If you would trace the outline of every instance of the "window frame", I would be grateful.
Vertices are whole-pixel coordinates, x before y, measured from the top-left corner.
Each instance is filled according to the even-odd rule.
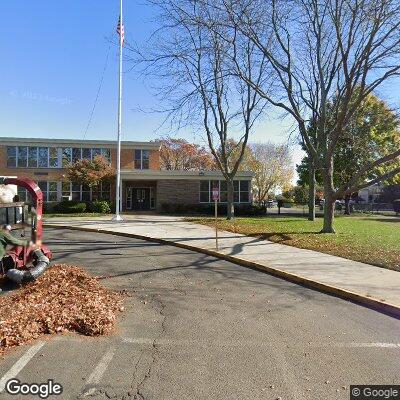
[[[9,168],[17,168],[17,160],[18,146],[7,146],[6,149],[6,156],[7,158],[6,163],[6,167]],[[9,159],[14,159],[14,161],[13,165],[10,165],[9,163]],[[14,155],[10,155],[10,152],[8,152],[12,149],[14,153]]]
[[[213,203],[212,194],[213,182],[218,182],[218,188],[220,193],[220,197],[222,197],[222,193],[227,196],[227,191],[221,191],[221,183],[226,181],[221,179],[217,180],[213,179],[214,180],[200,180],[199,185],[199,203],[204,204],[208,204]],[[251,203],[250,197],[251,187],[251,180],[243,180],[237,179],[233,181],[235,186],[234,195],[234,203],[239,204],[247,204]],[[209,188],[208,193],[208,197],[209,201],[201,201],[202,194],[206,193],[206,190],[201,190],[201,186],[202,182],[208,182],[208,186]],[[248,182],[247,186],[247,190],[242,191],[241,186],[241,181]],[[242,201],[242,194],[244,194],[247,193],[247,201]],[[226,201],[220,201],[219,199],[218,203],[225,204],[228,202]]]
[[[49,166],[49,147],[44,147],[40,146],[38,147],[37,148],[37,168],[48,168]],[[41,150],[43,150],[45,149],[46,154],[43,159],[43,160],[45,163],[45,165],[40,165],[40,161],[41,159],[40,154]]]
[[[9,168],[43,169],[54,169],[63,168],[62,161],[63,148],[48,146],[6,146],[6,167]],[[45,149],[46,154],[43,160],[41,159],[40,154]],[[26,152],[26,157],[21,157],[22,152]],[[25,159],[24,165],[21,164],[21,160]],[[9,152],[12,148],[14,156]],[[9,162],[14,159],[13,163]]]
[[[41,189],[43,194],[43,201],[47,203],[51,202],[55,202],[59,201],[60,195],[59,197],[60,190],[60,186],[58,181],[37,181],[38,185]],[[55,184],[56,188],[56,190],[50,190],[51,186],[51,184]],[[53,194],[56,193],[55,200],[50,200],[51,194],[55,195]],[[44,185],[44,188],[40,187]]]
[[[62,168],[61,163],[61,159],[62,149],[57,147],[48,147],[48,168],[53,169],[58,168]],[[56,165],[52,165],[51,160],[56,160]],[[55,157],[52,156],[52,154],[55,149]]]
[[[27,152],[27,168],[36,168],[38,167],[38,163],[39,155],[38,147],[33,146],[29,146]],[[31,154],[31,152],[36,154],[33,157]],[[31,165],[31,161],[33,161],[33,165]]]
[[[17,146],[17,159],[16,157],[17,164],[17,168],[28,168],[28,146]],[[25,159],[25,165],[20,165],[20,159],[22,159],[21,155],[20,157],[20,151],[21,153],[22,149],[25,149],[25,154],[26,152]]]
[[[78,161],[82,160],[82,148],[78,147],[72,147],[71,150],[71,163],[73,164]],[[76,150],[78,154],[77,157],[74,157],[74,152],[76,152]]]
[[[146,149],[134,149],[133,152],[133,166],[135,170],[146,170],[150,169],[150,150]],[[136,158],[136,152],[140,152],[140,159],[138,158]],[[143,153],[146,152],[148,153],[148,158],[144,158]],[[137,168],[136,166],[136,162],[140,162],[140,168]],[[143,166],[148,165],[145,167]]]
[[[209,203],[210,203],[210,192],[211,194],[210,187],[211,181],[209,180],[200,180],[199,187],[199,202],[204,204]],[[203,182],[207,182],[208,184],[208,190],[202,190],[201,186]],[[207,193],[208,201],[202,201],[201,198],[202,194],[204,194]]]
[[[111,149],[109,148],[101,148],[100,151],[100,155],[106,159],[107,161],[111,163]]]
[[[84,147],[82,148],[81,149],[81,159],[93,160],[92,159],[92,149],[90,148]],[[89,154],[88,157],[84,156],[84,152],[87,152],[88,150]]]
[[[102,200],[111,201],[111,182],[101,182],[99,188],[92,187],[85,189],[84,185],[78,184],[72,184],[72,182],[62,181],[58,187],[58,190],[60,194],[60,199],[63,196],[68,196],[72,201],[76,201],[91,202],[95,200]],[[93,194],[98,190],[99,198],[94,198]],[[65,185],[68,185],[68,189],[66,189]],[[85,199],[85,195],[89,196]],[[75,193],[75,199],[73,198]],[[79,193],[79,196],[76,195]]]

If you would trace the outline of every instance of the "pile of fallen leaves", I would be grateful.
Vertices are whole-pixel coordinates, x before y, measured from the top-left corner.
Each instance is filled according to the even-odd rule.
[[[30,341],[42,335],[71,331],[90,336],[100,335],[108,333],[112,330],[116,322],[116,314],[123,309],[122,305],[123,299],[122,294],[110,291],[101,285],[97,279],[92,277],[79,267],[64,265],[55,265],[50,268],[36,281],[20,288],[15,293],[0,297],[0,353],[7,347],[17,346]]]

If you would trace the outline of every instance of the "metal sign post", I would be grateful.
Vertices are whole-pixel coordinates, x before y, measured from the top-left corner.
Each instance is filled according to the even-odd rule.
[[[218,203],[220,195],[219,190],[219,188],[214,187],[212,191],[212,195],[215,205],[215,229],[216,247],[216,251],[219,251],[218,238]]]

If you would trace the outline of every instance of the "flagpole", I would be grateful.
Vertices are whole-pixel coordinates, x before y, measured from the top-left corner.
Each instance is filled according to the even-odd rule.
[[[121,221],[123,220],[120,214],[120,205],[121,183],[121,170],[120,166],[121,162],[121,136],[122,114],[122,63],[123,41],[123,36],[122,32],[123,26],[123,0],[120,0],[120,32],[119,39],[120,37],[119,48],[119,88],[118,111],[118,128],[117,151],[117,166],[116,189],[116,211],[114,217],[111,219],[114,221]]]

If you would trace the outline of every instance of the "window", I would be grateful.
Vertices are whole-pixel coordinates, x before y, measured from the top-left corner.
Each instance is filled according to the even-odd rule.
[[[149,150],[135,150],[134,153],[134,168],[137,169],[149,169],[149,162],[150,154]]]
[[[67,182],[63,181],[61,185],[62,189],[62,197],[65,201],[65,199],[73,200],[72,196],[71,186],[72,186],[71,182]],[[80,185],[78,185],[79,191],[79,196],[80,198]],[[74,200],[79,200],[79,198],[77,199],[75,198]],[[76,187],[75,188],[76,190]]]
[[[17,190],[17,195],[20,202],[26,202],[31,204],[32,203],[32,199],[31,196],[27,190],[21,187],[18,187]]]
[[[99,188],[95,187],[91,188],[86,185],[81,185],[77,183],[66,182],[62,182],[61,187],[63,197],[67,197],[75,201],[93,201],[98,200],[110,200],[111,196],[111,186],[109,182],[105,182],[101,183]],[[54,186],[50,186],[54,183],[49,182],[49,201],[54,201],[50,198],[57,195],[56,185]],[[53,187],[55,190],[53,195],[52,193]],[[55,181],[54,184],[58,184]]]
[[[234,184],[234,202],[239,202],[240,197],[239,192],[239,181],[235,181],[233,182]]]
[[[72,183],[71,186],[71,200],[74,201],[80,201],[81,199],[81,185],[76,183]]]
[[[101,155],[101,149],[97,148],[93,148],[92,151],[92,158],[93,160],[96,156]]]
[[[12,146],[8,146],[7,149],[7,167],[32,168],[55,168],[59,167],[58,154],[59,153],[58,148],[38,147]]]
[[[102,155],[107,160],[111,163],[111,153],[110,149],[104,148],[72,148],[68,147],[64,148],[48,147],[7,146],[7,167],[32,168],[55,168],[66,167],[70,164],[83,159],[92,159],[98,155]],[[143,168],[149,168],[149,151],[143,151]]]
[[[82,149],[80,148],[72,148],[72,163],[74,163],[78,161],[82,158]]]
[[[27,151],[27,147],[18,147],[18,152],[17,150],[18,157],[17,161],[18,167],[27,167],[27,157],[28,153]]]
[[[36,168],[38,164],[38,151],[37,147],[29,147],[28,150],[28,167],[32,168]]]
[[[142,169],[141,166],[141,150],[135,150],[134,153],[134,168],[137,169]]]
[[[225,180],[215,181],[210,181],[200,181],[200,202],[205,203],[212,202],[212,191],[214,187],[219,188],[220,194],[220,202],[225,203],[227,200],[227,184]],[[234,190],[234,202],[239,203],[248,203],[250,200],[250,191],[251,185],[250,181],[242,181],[236,180],[233,182]]]
[[[38,182],[38,187],[39,186],[43,194],[43,200],[46,202],[53,202],[58,201],[58,184],[57,182],[53,182],[41,181],[42,182]]]
[[[16,167],[17,165],[17,147],[13,146],[8,146],[7,149],[7,167]]]
[[[250,198],[249,197],[249,190],[250,184],[249,186],[249,181],[240,181],[240,201],[241,203],[245,203],[249,202]]]
[[[100,187],[100,191],[97,192],[97,188],[91,188],[86,185],[81,185],[77,183],[66,182],[62,182],[61,187],[62,193],[62,197],[65,198],[67,197],[73,201],[94,201],[97,197],[98,193],[102,197],[99,199],[110,200],[110,188],[107,184],[103,183]],[[51,187],[49,182],[49,198],[52,196]]]
[[[28,193],[26,189],[19,187],[17,188],[18,192],[17,194],[19,198],[19,201],[24,202],[26,202],[28,199]]]
[[[111,186],[109,182],[102,182],[100,186],[100,199],[103,200],[110,200],[111,196],[110,191],[111,193]]]
[[[69,182],[67,182],[63,181],[61,187],[62,185],[62,197],[64,198],[68,197],[70,200],[71,192],[71,183]]]
[[[58,154],[58,148],[52,147],[50,148],[49,149],[49,167],[51,168],[55,168],[59,167]]]
[[[210,182],[208,181],[200,181],[200,202],[210,202],[210,187],[209,189]]]
[[[86,159],[90,160],[91,158],[91,149],[89,148],[82,148],[82,159]]]
[[[49,149],[46,147],[39,147],[38,150],[38,167],[44,168],[48,167],[49,163],[49,159],[48,161],[49,155]]]
[[[142,150],[142,169],[149,169],[149,160],[150,154],[149,150]]]
[[[39,180],[38,185],[41,190],[43,194],[43,201],[45,202],[49,201],[47,199],[47,182],[45,181],[40,181]]]
[[[227,202],[227,185],[226,181],[220,181],[220,202]]]
[[[111,162],[111,160],[110,149],[102,148],[101,150],[101,154],[107,161]]]
[[[62,151],[62,167],[66,167],[71,163],[72,159],[72,149],[70,148],[63,148]]]
[[[48,182],[48,200],[46,201],[58,201],[58,183],[56,182]]]

